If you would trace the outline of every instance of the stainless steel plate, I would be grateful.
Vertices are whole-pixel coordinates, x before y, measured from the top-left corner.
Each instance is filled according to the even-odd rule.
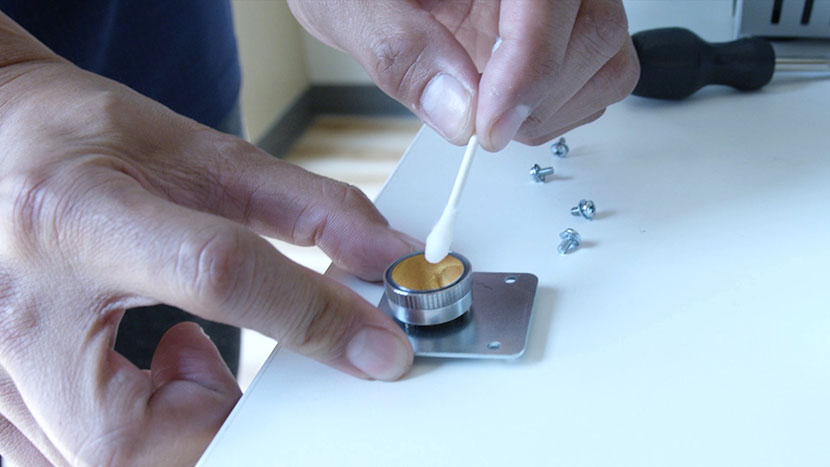
[[[526,348],[538,279],[535,275],[526,273],[488,273],[472,273],[472,307],[470,311],[454,321],[434,326],[413,326],[396,321],[407,334],[411,342],[416,356],[425,357],[468,358],[500,358],[505,359],[521,357]],[[384,294],[378,307],[394,319]]]

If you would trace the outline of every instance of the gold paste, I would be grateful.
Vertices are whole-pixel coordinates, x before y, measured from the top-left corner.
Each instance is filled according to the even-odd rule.
[[[451,255],[446,256],[443,260],[435,264],[429,263],[425,258],[423,253],[407,258],[396,265],[392,272],[392,280],[398,285],[411,290],[423,291],[440,289],[451,284],[460,278],[464,269],[462,262],[457,258]]]

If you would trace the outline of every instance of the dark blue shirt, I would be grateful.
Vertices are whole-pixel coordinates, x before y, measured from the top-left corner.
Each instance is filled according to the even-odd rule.
[[[58,54],[85,69],[116,80],[188,117],[210,126],[220,123],[238,100],[241,78],[229,0],[0,0],[0,9]]]

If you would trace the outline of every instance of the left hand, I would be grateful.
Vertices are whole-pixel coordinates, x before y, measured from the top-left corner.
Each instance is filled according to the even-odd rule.
[[[255,329],[280,341],[281,345],[356,377],[396,380],[412,365],[412,348],[406,336],[390,318],[342,284],[292,263],[259,235],[265,235],[303,245],[317,245],[345,269],[366,280],[380,280],[388,263],[421,245],[393,229],[360,190],[278,160],[243,141],[202,126],[117,83],[83,70],[56,56],[0,13],[0,330],[0,455],[20,465],[193,465],[241,395],[238,387],[211,340],[193,323],[182,323],[167,331],[156,348],[148,371],[142,371],[112,348],[125,309],[165,302],[209,320]]]
[[[357,59],[381,89],[405,105],[452,143],[465,144],[474,132],[483,147],[491,151],[501,150],[512,139],[529,144],[541,144],[575,127],[599,118],[607,106],[624,98],[633,90],[639,75],[639,64],[627,28],[627,21],[621,0],[393,0],[380,2],[375,0],[288,0],[292,11],[303,26],[325,43],[345,51]],[[503,43],[490,57],[493,46],[499,36]]]

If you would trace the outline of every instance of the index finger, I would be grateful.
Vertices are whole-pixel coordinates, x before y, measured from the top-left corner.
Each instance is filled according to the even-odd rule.
[[[366,280],[380,280],[384,268],[397,258],[418,248],[415,240],[389,227],[388,222],[361,191],[354,186],[314,174],[292,164],[280,160],[239,139],[206,128],[202,131],[180,132],[178,151],[145,160],[147,185],[158,195],[180,205],[228,218],[246,226],[260,234],[304,246],[317,245],[339,266]]]
[[[624,10],[619,0],[595,0],[551,2],[514,0],[503,0],[499,25],[502,42],[485,68],[480,85],[476,132],[481,136],[482,145],[489,150],[501,150],[516,134],[525,123],[543,124],[583,87],[586,82],[625,45],[628,35]],[[577,116],[575,121],[585,116]]]
[[[211,320],[257,330],[276,339],[286,347],[356,376],[390,380],[397,379],[409,369],[412,361],[412,349],[406,337],[392,320],[353,292],[336,282],[289,261],[269,243],[243,226],[223,218],[182,207],[152,195],[125,176],[123,181],[108,188],[104,203],[86,224],[91,231],[79,241],[93,242],[98,254],[83,257],[92,258],[92,263],[78,266],[93,272],[95,281],[115,292],[128,292],[153,298]]]

